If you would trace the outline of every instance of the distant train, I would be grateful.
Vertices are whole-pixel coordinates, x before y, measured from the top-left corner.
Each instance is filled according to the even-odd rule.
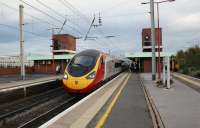
[[[121,60],[123,59],[117,59],[108,55],[97,50],[85,50],[75,55],[69,63],[65,71],[63,81],[64,87],[68,92],[73,93],[89,93],[98,88],[102,82],[107,80],[127,69],[129,64],[128,63],[127,59]]]

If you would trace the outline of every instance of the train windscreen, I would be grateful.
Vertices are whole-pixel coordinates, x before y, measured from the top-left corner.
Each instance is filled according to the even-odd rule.
[[[68,66],[68,70],[69,74],[75,77],[79,77],[84,75],[88,73],[91,69],[92,70],[95,65],[96,59],[96,57],[92,56],[84,55],[80,55],[82,56],[75,56],[72,60]]]

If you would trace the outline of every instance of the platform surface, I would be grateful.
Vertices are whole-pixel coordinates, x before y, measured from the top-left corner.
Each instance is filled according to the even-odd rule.
[[[104,125],[103,124],[103,128],[153,128],[153,124],[151,118],[145,98],[144,93],[141,87],[138,75],[136,74],[132,74],[129,79],[122,92],[119,98],[113,108]]]
[[[144,84],[149,92],[156,106],[156,107],[160,114],[163,122],[166,128],[200,128],[200,93],[187,86],[183,83],[174,79],[174,83],[172,84],[172,88],[168,89],[162,88],[158,88],[155,83],[156,82],[152,82],[151,78],[151,74],[141,74],[141,76],[144,80]]]
[[[20,74],[14,74],[12,75],[0,75],[0,84],[7,83],[16,82],[17,81],[21,81],[21,78]],[[45,78],[46,77],[53,76],[49,74],[26,74],[26,80],[32,80],[40,78]]]
[[[62,77],[62,75],[54,75],[38,74],[35,74],[31,75],[27,75],[26,80],[20,80],[18,75],[0,75],[0,90],[2,89],[15,87],[20,86],[22,86],[35,83],[39,82],[52,81],[57,79],[61,79]]]

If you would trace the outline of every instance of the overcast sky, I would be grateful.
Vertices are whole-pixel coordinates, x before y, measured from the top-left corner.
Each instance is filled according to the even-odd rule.
[[[142,0],[72,0],[68,0],[69,4],[64,0],[23,0],[32,6],[39,8],[42,13],[32,8],[19,0],[0,0],[0,48],[0,55],[13,55],[19,53],[19,34],[17,29],[13,28],[14,27],[18,28],[18,9],[19,4],[24,4],[25,32],[25,50],[26,54],[30,53],[43,54],[50,54],[51,37],[51,33],[48,29],[52,27],[61,27],[66,17],[67,22],[62,33],[68,33],[78,37],[83,37],[77,41],[77,47],[78,51],[89,48],[98,49],[106,52],[110,51],[111,53],[124,54],[124,52],[141,52],[141,34],[142,28],[150,27],[149,5],[141,5]],[[174,2],[163,3],[160,7],[160,23],[163,30],[163,42],[165,51],[175,52],[181,49],[185,49],[196,44],[200,45],[200,5],[200,0],[177,0]],[[97,37],[97,40],[83,40],[86,33],[91,23],[91,22],[95,13],[98,20],[99,11],[102,18],[102,25],[96,28],[92,28],[89,34],[90,37]],[[116,36],[112,38],[104,38],[107,36]],[[41,2],[46,5],[44,6],[40,3]],[[46,7],[48,7],[54,10],[51,10]]]

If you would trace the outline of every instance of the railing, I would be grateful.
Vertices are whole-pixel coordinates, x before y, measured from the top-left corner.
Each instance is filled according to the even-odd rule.
[[[14,67],[12,68],[19,67],[21,66],[20,62],[5,62],[7,61],[1,62],[0,60],[0,68],[9,68],[7,67],[11,68]],[[25,62],[25,66],[28,67],[32,67],[33,66],[33,62]]]

